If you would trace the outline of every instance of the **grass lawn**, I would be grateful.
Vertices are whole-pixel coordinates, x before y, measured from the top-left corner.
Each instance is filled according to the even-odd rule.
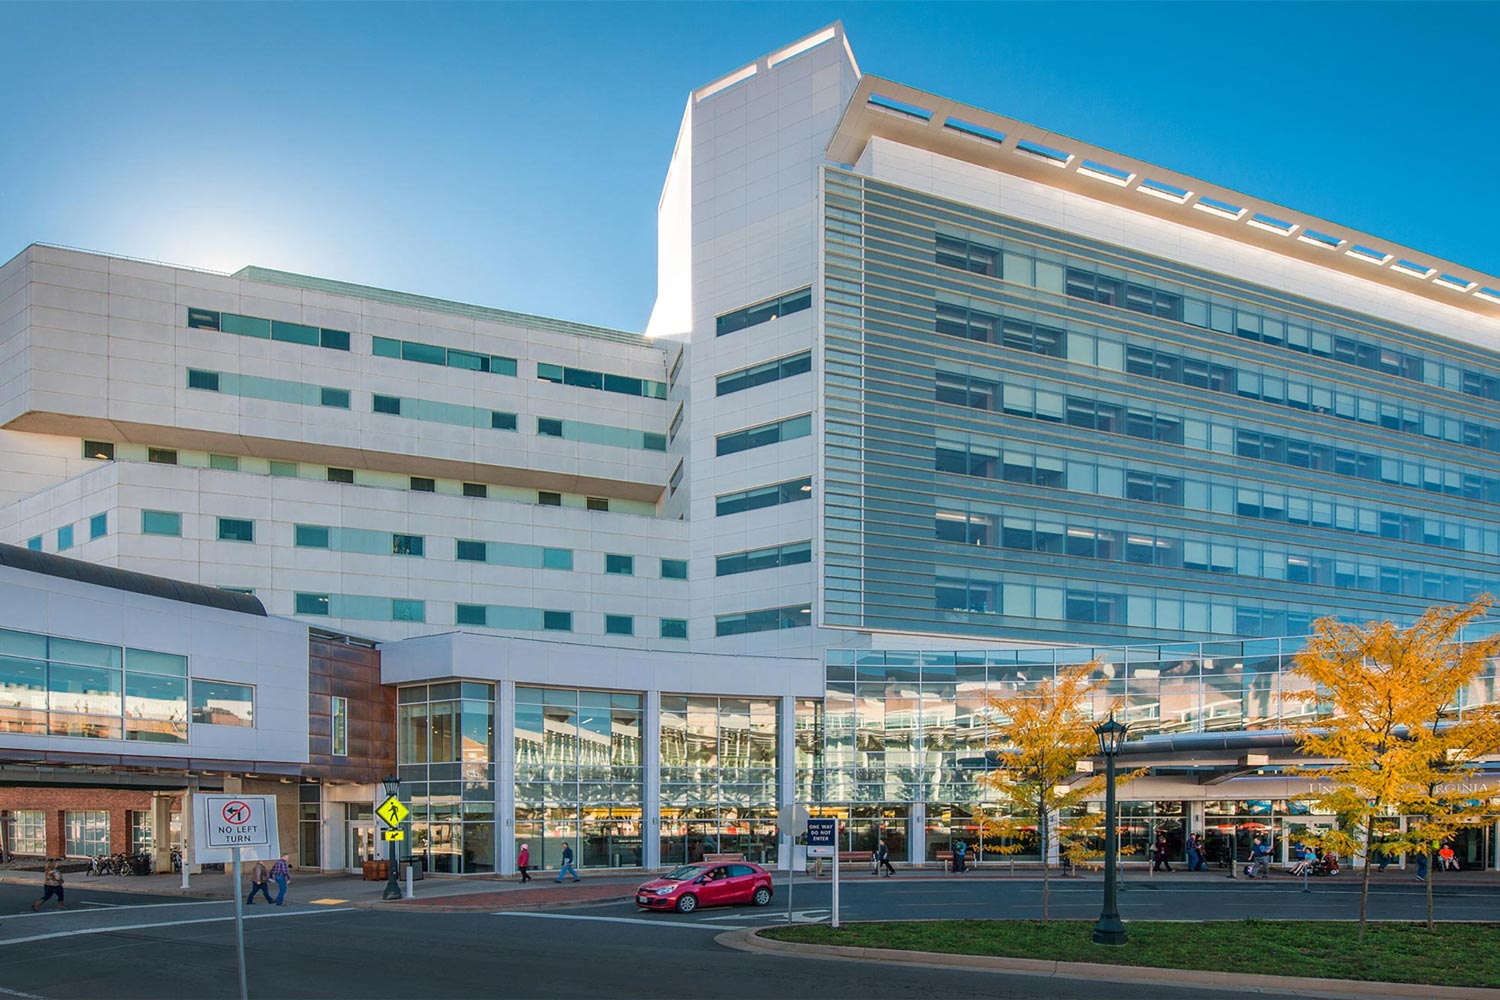
[[[856,922],[835,930],[825,925],[772,928],[761,933],[777,940],[804,943],[1243,973],[1500,988],[1500,924],[1439,924],[1433,933],[1420,924],[1371,923],[1361,946],[1356,923],[1268,921],[1178,923],[1142,921],[1128,923],[1129,944],[1117,948],[1092,944],[1092,921],[961,921]]]

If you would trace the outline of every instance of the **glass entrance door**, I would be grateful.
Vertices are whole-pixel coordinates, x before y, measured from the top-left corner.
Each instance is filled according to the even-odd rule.
[[[368,821],[356,821],[348,823],[348,848],[349,870],[360,871],[363,862],[377,859],[375,847],[375,823]]]

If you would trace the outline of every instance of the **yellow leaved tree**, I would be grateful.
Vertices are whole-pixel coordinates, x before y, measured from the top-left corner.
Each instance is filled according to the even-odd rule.
[[[1314,624],[1314,633],[1296,658],[1297,672],[1313,687],[1283,696],[1317,699],[1320,717],[1297,726],[1300,753],[1326,763],[1303,765],[1297,772],[1317,778],[1318,789],[1306,797],[1339,817],[1339,827],[1319,839],[1345,856],[1365,858],[1360,898],[1360,941],[1366,928],[1372,852],[1377,825],[1382,827],[1381,849],[1387,853],[1428,852],[1458,829],[1483,819],[1482,796],[1475,797],[1470,779],[1480,757],[1500,752],[1500,719],[1493,706],[1466,707],[1459,713],[1461,694],[1485,671],[1486,661],[1500,653],[1500,635],[1459,643],[1463,628],[1483,616],[1493,601],[1486,595],[1462,606],[1434,606],[1406,629],[1387,621],[1353,625],[1325,617]],[[1387,816],[1388,812],[1411,817],[1403,834]],[[1432,925],[1432,895],[1428,882],[1428,925]]]
[[[1104,683],[1098,660],[1084,664],[1057,668],[1055,675],[1012,695],[987,697],[987,708],[995,718],[990,739],[989,768],[979,781],[993,790],[1005,811],[980,815],[980,831],[999,837],[998,845],[989,849],[1001,854],[1022,851],[1034,840],[1040,850],[1043,876],[1042,920],[1049,920],[1050,844],[1056,838],[1063,852],[1076,861],[1095,853],[1104,817],[1084,812],[1085,802],[1103,795],[1104,775],[1096,774],[1079,780],[1078,762],[1099,752],[1091,711],[1097,691]],[[1076,813],[1079,819],[1053,826],[1062,813]],[[1136,775],[1120,775],[1122,781]]]

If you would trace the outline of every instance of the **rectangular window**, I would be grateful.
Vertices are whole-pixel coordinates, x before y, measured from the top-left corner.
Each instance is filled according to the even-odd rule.
[[[43,541],[42,536],[35,536],[27,540],[26,547],[30,550],[39,552],[43,550]]]
[[[393,555],[423,557],[425,552],[425,540],[424,536],[406,534],[392,534],[392,540],[391,551]]]
[[[425,602],[421,600],[401,599],[392,599],[391,606],[391,621],[425,623]]]
[[[628,555],[606,554],[605,563],[605,570],[606,574],[633,575],[633,557]]]
[[[113,443],[85,440],[83,444],[83,457],[98,460],[113,460],[115,456],[115,447]]]
[[[286,477],[295,478],[298,474],[298,466],[296,462],[291,462],[272,460],[269,464],[269,475],[277,477]]]
[[[562,498],[560,493],[539,490],[537,504],[547,506],[562,506]]]
[[[192,722],[198,724],[253,727],[254,686],[201,679],[194,679],[192,683]]]
[[[72,524],[58,529],[57,534],[57,551],[63,551],[72,547],[74,542],[74,530]]]
[[[586,509],[592,511],[602,511],[607,512],[610,508],[609,502],[608,498],[594,497],[586,497]]]
[[[349,390],[327,387],[320,387],[320,405],[327,407],[350,409],[350,394]]]
[[[538,417],[537,422],[538,428],[537,433],[541,436],[548,436],[561,438],[563,434],[562,421],[559,419]]]
[[[725,636],[811,626],[811,607],[790,606],[721,616],[716,616],[716,636]]]
[[[811,432],[811,414],[802,415],[752,427],[718,436],[716,440],[716,455],[721,457],[780,442],[808,436]]]
[[[386,414],[401,415],[401,401],[400,397],[378,394],[373,394],[372,399],[373,412]]]
[[[456,559],[460,561],[473,561],[484,562],[486,558],[486,543],[482,541],[464,540],[458,540],[456,544]]]
[[[331,755],[336,756],[348,756],[348,699],[340,696],[331,696]]]
[[[129,810],[127,814],[130,828],[130,840],[129,847],[131,855],[152,851],[154,844],[154,831],[152,823],[152,813],[148,810]]]
[[[720,315],[716,319],[716,336],[722,336],[809,309],[811,305],[811,288],[804,288]]]
[[[301,344],[305,346],[318,346],[320,342],[320,334],[318,328],[300,324],[282,321],[272,321],[272,340]]]
[[[513,413],[498,411],[491,411],[491,428],[494,429],[513,431],[517,430],[517,415]]]
[[[442,347],[414,342],[404,341],[401,346],[401,354],[402,360],[435,365],[446,365],[446,352]]]
[[[673,470],[669,478],[669,492],[674,492],[680,486],[684,472],[684,460],[679,460]]]
[[[633,617],[622,615],[605,615],[605,632],[610,635],[633,636]]]
[[[107,534],[107,513],[102,513],[90,517],[90,538],[91,540],[103,537]]]
[[[660,575],[662,579],[673,579],[686,580],[688,576],[688,562],[684,560],[661,558]]]
[[[216,372],[193,369],[187,369],[187,388],[218,392],[220,387],[220,375]]]
[[[228,313],[222,313],[220,329],[224,332],[236,335],[264,339],[269,339],[271,335],[271,326],[269,320]]]
[[[65,811],[64,816],[65,854],[70,857],[93,857],[110,854],[110,828],[108,811]]]
[[[680,639],[687,639],[687,620],[663,618],[660,622],[660,634],[661,638]]]
[[[399,359],[401,354],[401,341],[377,336],[372,336],[372,354],[375,356]]]
[[[16,810],[12,812],[13,828],[13,840],[10,849],[14,854],[41,856],[46,856],[45,810]]]
[[[294,547],[300,547],[326,549],[330,548],[330,528],[323,526],[297,524],[294,528]]]
[[[716,496],[716,516],[723,516],[810,499],[812,487],[809,477],[733,493]]]
[[[412,476],[409,481],[411,491],[431,493],[435,492],[435,480],[429,477],[418,477]]]
[[[544,548],[542,558],[543,568],[569,571],[573,570],[573,551],[569,549]]]
[[[189,308],[187,312],[187,327],[195,329],[220,330],[220,315],[217,311]]]
[[[148,462],[155,464],[163,464],[174,465],[178,464],[178,454],[176,450],[171,449],[153,448],[148,448]]]
[[[543,611],[543,629],[549,631],[572,632],[572,616],[570,611]]]
[[[320,343],[323,348],[344,351],[350,351],[350,332],[325,328],[320,330]]]
[[[209,465],[211,469],[222,471],[231,471],[235,472],[239,471],[240,465],[239,457],[228,455],[210,454],[209,459]]]
[[[801,541],[777,546],[718,556],[716,560],[716,576],[726,576],[766,569],[809,563],[811,559],[811,541]]]
[[[354,474],[352,469],[328,467],[326,474],[327,481],[340,483],[351,484],[354,482]]]
[[[457,604],[455,622],[460,625],[486,626],[487,621],[487,609],[484,605],[462,604]]]
[[[181,519],[179,514],[174,512],[142,510],[142,534],[181,537]]]
[[[223,540],[243,542],[254,542],[254,524],[252,520],[224,518],[220,517],[218,521],[218,539]]]
[[[761,385],[809,372],[811,367],[811,351],[804,351],[797,354],[730,372],[719,376],[716,381],[716,396],[723,396]]]
[[[488,498],[488,490],[487,485],[483,484],[466,482],[462,484],[462,495],[471,498]]]
[[[537,379],[554,383],[650,398],[666,398],[666,384],[655,381],[545,363],[537,363]]]
[[[330,613],[330,598],[329,594],[295,593],[294,598],[294,614],[327,617]]]

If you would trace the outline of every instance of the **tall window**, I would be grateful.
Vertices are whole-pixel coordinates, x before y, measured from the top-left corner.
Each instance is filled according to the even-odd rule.
[[[331,753],[335,756],[347,756],[348,752],[347,730],[348,722],[348,702],[347,698],[335,696],[331,700],[332,704],[331,719]]]
[[[153,851],[154,843],[154,826],[151,812],[147,810],[131,810],[128,814],[130,826],[130,854],[136,854]]]
[[[13,814],[13,827],[11,849],[15,854],[42,856],[46,855],[45,814],[44,810],[15,810]]]
[[[110,853],[109,813],[105,811],[68,811],[64,813],[65,839],[65,854],[71,857],[92,857]]]

